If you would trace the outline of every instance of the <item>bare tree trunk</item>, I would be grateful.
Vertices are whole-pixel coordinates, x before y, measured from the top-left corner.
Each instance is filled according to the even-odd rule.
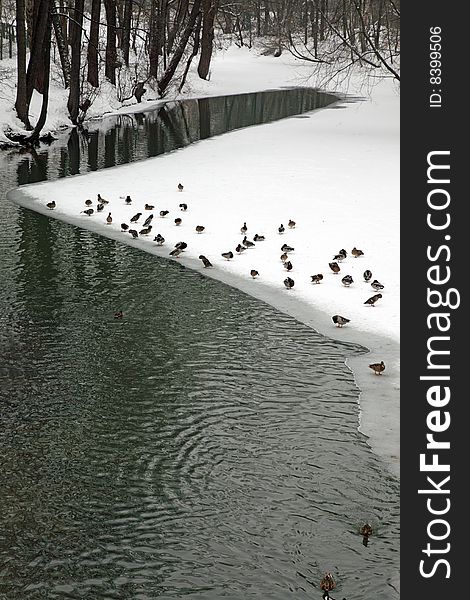
[[[68,49],[63,33],[61,18],[58,13],[55,0],[51,0],[51,10],[53,27],[59,53],[64,81],[65,88],[68,88],[70,83],[70,69],[71,71]]]
[[[48,14],[44,39],[42,49],[44,69],[44,75],[41,111],[38,120],[28,141],[34,144],[38,142],[40,133],[42,130],[46,121],[47,115],[49,96],[50,74],[50,60],[51,38],[51,24],[52,18],[50,4],[48,7]]]
[[[105,61],[105,76],[114,86],[116,83],[116,76],[115,72],[117,59],[116,42],[116,4],[114,0],[104,0],[106,14],[107,28],[106,58]]]
[[[198,66],[198,73],[200,78],[205,79],[207,78],[209,71],[213,49],[214,29],[214,22],[217,10],[217,0],[202,0],[202,7],[203,17],[201,43],[201,53]]]
[[[67,106],[72,123],[77,124],[79,111],[80,97],[80,76],[82,27],[83,19],[84,0],[75,0],[73,9],[71,11],[70,35],[71,51],[71,71],[69,95]]]
[[[26,84],[26,39],[25,16],[25,4],[24,0],[16,0],[16,14],[17,36],[17,90],[15,107],[18,117],[29,131],[32,128],[29,120]]]
[[[90,85],[96,88],[99,86],[98,63],[99,24],[101,7],[101,0],[92,0],[91,11],[91,19],[87,53],[88,65],[87,80]]]
[[[180,85],[179,84],[178,92],[181,92],[182,88],[183,88],[186,81],[187,76],[192,61],[197,55],[199,51],[200,41],[200,35],[202,18],[202,14],[199,13],[195,27],[194,38],[193,50],[187,62]]]
[[[123,28],[121,46],[123,55],[124,65],[129,66],[130,39],[131,24],[132,14],[132,0],[124,0]]]
[[[34,6],[32,28],[32,41],[30,49],[30,57],[26,74],[26,100],[28,108],[32,97],[33,91],[35,89],[42,94],[43,90],[45,75],[44,71],[43,48],[47,31],[47,26],[49,19],[50,6],[49,0],[36,0]]]
[[[157,79],[158,75],[158,56],[157,33],[157,26],[156,22],[157,18],[157,8],[156,4],[157,0],[151,0],[151,3],[149,23],[149,73],[150,77]]]

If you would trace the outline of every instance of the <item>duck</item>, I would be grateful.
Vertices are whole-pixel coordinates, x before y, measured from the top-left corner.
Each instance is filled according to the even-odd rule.
[[[169,211],[167,210],[161,210],[159,214],[160,214],[160,217],[164,218],[168,213],[169,215]]]
[[[351,275],[346,275],[342,278],[342,282],[345,287],[349,287],[353,282],[353,279]]]
[[[125,199],[125,203],[128,205],[132,203],[132,199],[131,199],[130,195],[127,195]]]
[[[188,207],[189,206],[185,203],[181,203],[180,202],[179,207],[181,211],[186,211]]]
[[[104,207],[104,204],[100,203],[97,206],[97,212],[99,212],[103,211]]]
[[[381,363],[375,363],[369,364],[369,368],[373,370],[376,375],[381,375],[381,374],[385,369],[385,365],[383,361],[379,362]]]
[[[205,227],[201,225],[197,225],[196,228],[195,227],[197,233],[200,234],[205,230]]]
[[[331,573],[326,572],[320,583],[320,587],[323,591],[328,592],[334,590],[336,586],[336,584]]]
[[[284,252],[280,257],[280,259],[284,264],[288,259],[288,254]]]
[[[112,217],[111,212],[110,212],[107,217],[106,220],[107,224],[112,224]]]
[[[283,224],[281,224],[278,228],[278,230],[279,234],[283,234],[285,230],[285,228]]]
[[[154,210],[155,206],[153,205],[148,204],[146,203],[144,207],[145,210]]]
[[[129,228],[128,233],[131,234],[134,239],[138,237],[138,233],[137,230],[131,229],[130,230]]]
[[[372,272],[369,270],[365,270],[363,274],[363,277],[365,282],[369,282],[372,277]]]
[[[97,197],[97,201],[98,203],[107,204],[110,202],[101,197],[101,196],[98,192]]]
[[[180,218],[175,218],[175,220],[174,221],[176,226],[177,226],[181,225],[182,221],[182,219]]]
[[[347,251],[343,248],[344,249],[339,249],[341,250],[337,253],[343,255],[346,259],[347,255]]]
[[[121,310],[114,312],[114,318],[117,319],[122,319],[124,315],[122,310]]]
[[[287,289],[291,289],[294,287],[295,283],[293,279],[289,277],[287,277],[283,282],[285,286]]]
[[[243,234],[243,235],[247,233],[248,229],[246,223],[247,222],[244,222],[242,227],[240,229],[241,234]]]
[[[317,274],[315,275],[311,275],[311,279],[312,283],[320,284],[323,279],[323,275],[321,274]]]
[[[371,525],[367,523],[361,527],[360,532],[360,533],[363,537],[363,545],[367,547],[369,538],[371,536],[373,532]]]
[[[348,319],[340,315],[336,315],[332,316],[332,318],[333,322],[338,326],[336,327],[342,327],[346,324],[350,322],[350,319]]]
[[[238,244],[235,250],[236,250],[237,253],[240,254],[246,250],[247,248],[244,246],[240,244]]]
[[[284,267],[287,271],[291,271],[293,269],[293,265],[292,265],[291,261],[287,261],[284,263]]]
[[[129,225],[125,223],[122,223],[121,226],[121,231],[127,231],[129,229]]]
[[[165,238],[160,234],[156,234],[158,235],[154,237],[154,241],[160,246],[165,242]]]
[[[152,221],[154,217],[154,215],[152,214],[150,214],[149,217],[147,217],[143,224],[143,227],[147,227]]]
[[[151,225],[146,228],[142,228],[144,229],[140,230],[139,235],[147,235],[151,233],[152,227]]]
[[[364,252],[361,250],[354,247],[351,252],[352,255],[356,258],[364,255]]]
[[[180,251],[184,251],[187,247],[188,246],[186,242],[182,241],[181,241],[176,244],[175,243],[175,248],[178,248],[182,250]]]
[[[199,259],[203,262],[204,268],[208,268],[213,267],[212,263],[203,255],[199,255]]]
[[[375,295],[366,300],[364,303],[365,304],[372,306],[380,299],[383,297],[382,294],[379,293]]]
[[[257,270],[253,269],[251,269],[250,274],[253,279],[254,279],[259,276],[259,272]]]
[[[175,248],[168,254],[171,256],[178,258],[182,251],[180,248]]]
[[[334,256],[332,260],[337,262],[341,262],[346,258],[344,254],[339,253]]]
[[[135,214],[130,220],[130,222],[134,223],[138,221],[142,214],[142,213],[138,212],[140,213]]]
[[[296,222],[290,219],[288,223],[288,227],[291,229],[295,228],[296,224]]]
[[[182,192],[184,188],[183,184],[180,183],[179,182],[177,187],[180,192]]]
[[[250,248],[255,247],[255,243],[247,239],[246,235],[241,243],[247,248]]]
[[[281,246],[281,251],[285,253],[293,252],[295,249],[292,247],[286,244],[283,244],[283,246]]]
[[[88,199],[86,200],[85,201],[85,205],[87,206],[91,206],[93,204],[92,200]]]
[[[265,236],[261,235],[255,234],[253,238],[253,241],[256,242],[265,241]]]
[[[334,274],[338,274],[340,272],[340,268],[337,262],[330,262],[329,265],[330,269],[332,270]]]
[[[384,289],[384,285],[379,282],[378,280],[374,280],[371,284],[371,286],[375,291],[379,291]]]
[[[51,210],[55,209],[56,207],[56,203],[53,199],[52,201],[47,203],[46,206]]]
[[[233,252],[229,251],[221,254],[226,260],[229,260],[233,258]]]
[[[88,215],[89,216],[90,216],[94,213],[94,209],[91,208],[87,209],[81,212]]]

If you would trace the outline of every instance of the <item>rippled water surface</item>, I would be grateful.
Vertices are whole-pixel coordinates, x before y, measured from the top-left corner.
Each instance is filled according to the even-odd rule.
[[[333,571],[339,585],[333,596],[350,600],[395,598],[391,583],[398,569],[399,506],[397,481],[389,475],[358,432],[358,392],[343,358],[355,348],[329,340],[264,304],[190,270],[85,231],[7,203],[2,194],[0,250],[0,598],[15,600],[42,598],[133,599],[252,599],[322,598],[318,583],[324,571]],[[375,527],[369,546],[364,548],[357,529],[367,520]],[[112,318],[116,309],[124,310],[123,321]],[[7,189],[16,175],[11,169]]]

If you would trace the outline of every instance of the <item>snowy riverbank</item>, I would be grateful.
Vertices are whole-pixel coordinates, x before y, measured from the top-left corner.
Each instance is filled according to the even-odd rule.
[[[175,152],[141,162],[57,181],[27,186],[9,196],[24,206],[90,229],[166,258],[179,240],[189,245],[177,261],[236,287],[279,308],[330,337],[367,346],[372,352],[348,359],[361,392],[361,427],[374,451],[385,459],[394,475],[399,473],[399,96],[389,79],[373,87],[371,98],[356,102],[343,102],[312,113],[211,138]],[[212,82],[201,82],[200,93],[210,95],[306,84],[306,66],[287,59],[254,56],[238,49],[215,58]],[[154,213],[152,234],[135,239],[120,231],[120,224],[138,212],[143,212],[135,228],[141,231],[145,217]],[[296,249],[290,256],[295,287],[287,291],[282,282],[288,274],[280,261],[281,245],[287,243]],[[234,247],[243,240],[239,229],[245,221],[248,227],[247,236],[264,235],[267,239],[238,256]],[[364,305],[364,301],[376,293],[361,277],[367,268],[385,287],[375,307]],[[97,192],[110,202],[102,212],[89,217],[81,213],[86,198],[91,198],[95,209]],[[335,276],[327,265],[342,247],[349,255],[340,265],[341,273]],[[352,320],[345,328],[337,329],[330,318],[338,313]],[[387,368],[380,378],[369,369],[367,364],[383,360]],[[202,253],[215,265],[212,269],[204,269],[198,257]],[[355,282],[348,289],[340,283],[343,275],[351,274]],[[325,275],[320,285],[312,284],[310,276],[319,272]],[[160,232],[167,241],[159,248],[152,238]],[[350,253],[354,245],[365,252],[361,258],[353,258]],[[231,249],[235,254],[233,260],[227,261],[220,254]],[[53,199],[58,206],[51,212],[45,205]],[[253,281],[249,270],[256,269],[261,275]],[[294,230],[286,227],[290,218],[297,222]],[[178,210],[181,202],[189,204],[186,213]],[[107,212],[112,212],[113,224],[106,225]],[[201,235],[195,232],[196,224],[206,227]],[[130,195],[133,203],[126,207],[123,197]],[[287,229],[281,236],[277,229],[282,222]],[[159,210],[169,210],[167,217],[159,218]],[[175,227],[174,218],[182,217],[182,225]],[[151,212],[144,209],[145,202],[155,206]],[[177,190],[178,181],[184,184],[183,193]]]

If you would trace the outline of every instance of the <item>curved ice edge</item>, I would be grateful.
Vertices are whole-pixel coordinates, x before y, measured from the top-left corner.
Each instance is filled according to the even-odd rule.
[[[350,327],[338,328],[333,325],[329,314],[302,299],[296,297],[295,290],[274,287],[257,279],[255,286],[251,279],[216,268],[204,269],[199,260],[186,256],[176,262],[201,274],[235,288],[278,309],[323,335],[335,340],[355,344],[364,348],[364,352],[346,357],[345,364],[352,372],[359,391],[359,421],[358,430],[367,437],[367,443],[375,454],[382,458],[390,473],[398,479],[400,475],[399,440],[399,396],[400,384],[398,367],[399,359],[399,344],[393,339]],[[7,199],[23,207],[115,240],[168,260],[175,260],[168,256],[168,248],[150,244],[148,240],[134,239],[119,231],[111,230],[104,225],[82,216],[72,216],[61,212],[49,210],[28,193],[28,185],[10,190],[7,194]],[[383,360],[388,367],[382,376],[376,376],[368,367],[368,363]]]

